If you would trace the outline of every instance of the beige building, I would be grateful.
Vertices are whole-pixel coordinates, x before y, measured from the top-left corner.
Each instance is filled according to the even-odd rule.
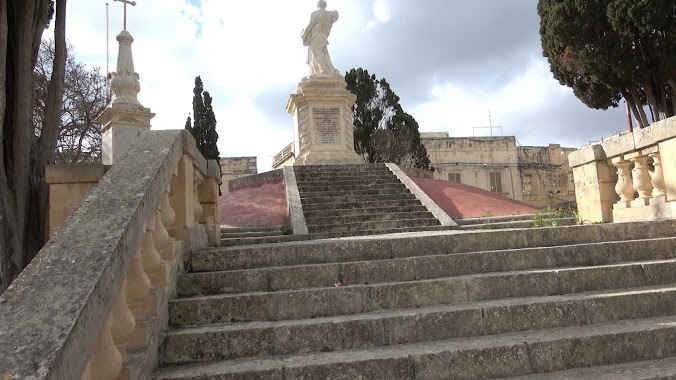
[[[575,196],[572,172],[567,160],[568,154],[576,149],[564,148],[557,144],[551,144],[546,147],[518,147],[515,136],[474,137],[452,138],[446,133],[421,133],[421,139],[427,150],[432,166],[435,170],[435,178],[456,182],[498,193],[513,199],[523,201],[539,207],[574,207]]]
[[[546,147],[524,146],[518,147],[519,161],[519,172],[521,177],[523,198],[525,202],[542,207],[565,208],[575,208],[575,184],[573,178],[573,171],[568,162],[568,155],[577,149],[571,148],[564,148],[557,144],[550,144]]]
[[[222,180],[221,187],[221,194],[229,193],[228,184],[229,180],[257,174],[257,157],[226,157],[224,158],[220,158],[221,176]]]

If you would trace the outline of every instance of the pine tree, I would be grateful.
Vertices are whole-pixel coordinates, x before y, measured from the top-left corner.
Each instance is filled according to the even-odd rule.
[[[185,129],[191,132],[196,141],[197,148],[206,159],[220,160],[220,154],[217,146],[218,136],[216,129],[217,123],[212,104],[213,100],[208,91],[204,91],[203,84],[200,76],[196,76],[195,83],[193,101],[193,113],[194,123],[190,116],[188,117],[185,125]],[[220,189],[219,187],[219,195],[222,195]]]
[[[345,76],[347,84],[347,89],[358,97],[353,108],[354,132],[354,147],[356,152],[361,155],[370,163],[382,163],[389,162],[406,166],[424,169],[429,169],[429,160],[425,146],[421,142],[418,124],[412,116],[404,111],[399,102],[400,98],[392,90],[388,82],[384,79],[377,79],[375,75],[370,75],[366,69],[351,69]]]
[[[197,148],[205,158],[218,160],[220,156],[217,145],[218,135],[216,128],[216,119],[212,105],[213,100],[208,91],[204,91],[203,84],[200,76],[196,76],[195,83],[193,101],[193,119],[189,116],[184,127],[191,132],[196,141]]]

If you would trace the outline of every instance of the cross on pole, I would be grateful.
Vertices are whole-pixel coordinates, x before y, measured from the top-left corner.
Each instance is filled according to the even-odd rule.
[[[123,30],[126,31],[127,19],[127,4],[131,4],[129,5],[133,6],[137,5],[135,1],[127,0],[113,0],[116,2],[120,2],[124,3],[124,11],[123,26]]]

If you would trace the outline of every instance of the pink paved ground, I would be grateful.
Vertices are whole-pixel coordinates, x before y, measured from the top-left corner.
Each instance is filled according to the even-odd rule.
[[[288,211],[286,199],[286,194],[283,180],[278,180],[239,189],[219,197],[219,208],[221,225],[233,227],[257,227],[280,226],[288,216]]]
[[[530,214],[538,212],[539,209],[529,204],[511,199],[501,195],[474,187],[446,181],[430,179],[414,178],[410,178],[435,202],[452,218],[462,218],[478,217],[489,214],[495,216],[499,216],[519,214]]]
[[[221,225],[235,227],[251,227],[280,226],[288,216],[285,187],[282,179],[239,189],[219,197],[219,206]],[[439,180],[415,178],[410,178],[452,218],[462,218],[478,217],[489,214],[494,216],[537,213],[539,209],[528,204],[477,188],[465,185]]]

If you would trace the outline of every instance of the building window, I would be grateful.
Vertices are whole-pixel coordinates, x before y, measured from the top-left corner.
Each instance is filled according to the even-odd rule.
[[[502,193],[501,173],[497,172],[493,172],[489,173],[490,177],[490,181],[491,191],[494,192],[498,193]]]
[[[448,175],[448,179],[450,182],[461,183],[461,174],[459,173],[449,173]]]
[[[532,191],[532,175],[528,174],[525,174],[523,180],[523,192],[526,193],[530,194]]]

